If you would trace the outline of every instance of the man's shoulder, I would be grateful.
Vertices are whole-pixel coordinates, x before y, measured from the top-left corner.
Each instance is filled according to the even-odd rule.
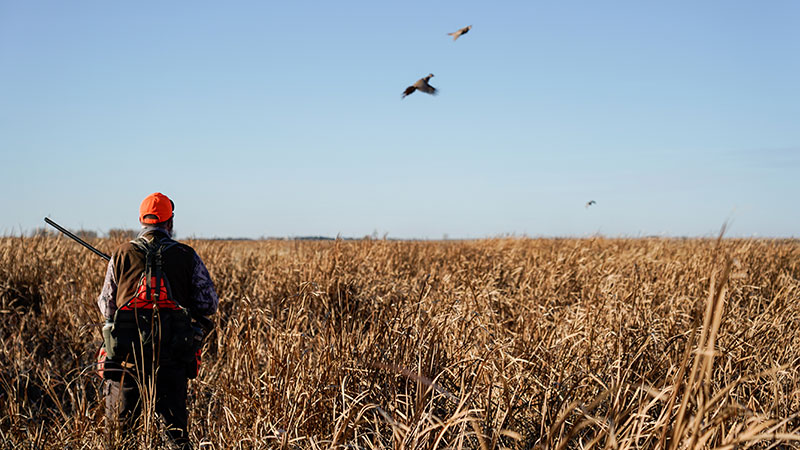
[[[180,255],[185,258],[195,258],[196,253],[194,249],[190,245],[180,242],[174,240],[170,240],[170,245],[167,251],[176,254]]]
[[[114,249],[112,253],[113,255],[117,255],[129,252],[135,250],[135,247],[131,241],[127,241],[120,244]]]

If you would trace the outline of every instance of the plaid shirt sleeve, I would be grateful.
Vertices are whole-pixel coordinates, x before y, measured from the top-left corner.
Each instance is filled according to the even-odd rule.
[[[102,289],[97,301],[100,311],[106,320],[113,320],[114,314],[116,310],[116,302],[117,284],[114,275],[114,268],[113,259],[110,259],[108,265]]]
[[[209,273],[201,258],[195,252],[194,257],[195,263],[192,278],[192,298],[195,312],[206,316],[216,313],[218,306],[218,297]]]

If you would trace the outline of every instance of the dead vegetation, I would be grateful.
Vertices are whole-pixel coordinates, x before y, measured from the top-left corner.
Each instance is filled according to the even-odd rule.
[[[800,341],[800,245],[797,241],[614,239],[579,240],[500,239],[463,242],[399,242],[375,240],[320,242],[191,242],[209,266],[221,299],[216,332],[207,346],[200,378],[190,386],[192,440],[209,448],[455,448],[493,449],[502,448],[796,448],[800,423]],[[106,263],[63,237],[0,239],[0,441],[14,448],[97,448],[102,446],[101,381],[91,373],[92,361],[101,339],[96,303]],[[111,252],[115,240],[94,240],[101,250]]]

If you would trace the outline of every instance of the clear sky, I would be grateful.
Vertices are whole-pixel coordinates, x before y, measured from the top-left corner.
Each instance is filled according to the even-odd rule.
[[[470,238],[502,235],[571,236],[713,235],[727,219],[731,236],[800,236],[800,1],[572,1],[236,2],[0,1],[0,234],[18,234],[42,225],[45,214],[71,229],[136,228],[139,201],[150,192],[161,191],[175,200],[178,237],[361,236],[375,233],[400,238]],[[401,100],[402,90],[429,72],[439,96],[417,93]],[[445,34],[471,24],[473,30],[455,42]]]

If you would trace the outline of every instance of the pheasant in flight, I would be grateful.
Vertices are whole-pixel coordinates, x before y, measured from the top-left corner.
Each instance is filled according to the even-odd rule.
[[[585,208],[587,208],[592,205],[596,204],[596,201],[592,200],[591,200],[585,204]]]
[[[455,41],[456,40],[461,36],[468,33],[472,27],[472,25],[470,25],[453,32],[447,34],[453,36],[453,40]]]
[[[412,85],[406,88],[403,94],[402,98],[404,98],[412,93],[417,90],[433,95],[436,95],[437,89],[430,85],[429,82],[434,75],[432,73],[427,76],[422,78],[417,81]]]

